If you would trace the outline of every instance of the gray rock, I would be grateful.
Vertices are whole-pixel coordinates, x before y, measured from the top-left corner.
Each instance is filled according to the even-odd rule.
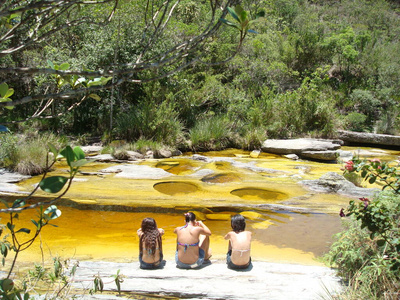
[[[370,197],[381,190],[372,188],[361,188],[356,186],[341,175],[337,173],[333,172],[328,172],[316,180],[305,180],[298,182],[313,191],[323,193],[337,193],[345,195],[352,197]]]
[[[284,155],[284,157],[289,158],[287,159],[298,160],[299,159],[298,155],[294,154],[286,154],[288,155]]]
[[[18,186],[14,184],[32,177],[30,176],[21,174],[8,171],[8,170],[1,168],[0,171],[0,192],[11,193],[20,193],[24,194],[29,192],[22,192]]]
[[[173,174],[169,173],[162,169],[158,168],[153,168],[149,166],[143,165],[138,165],[133,163],[131,164],[126,164],[114,166],[101,170],[99,172],[106,173],[117,173],[114,178],[118,178],[143,179],[160,179],[168,177],[175,176]]]
[[[384,134],[365,133],[361,132],[356,132],[340,130],[339,129],[338,134],[340,139],[349,144],[368,144],[388,146],[400,146],[400,136],[396,136]]]
[[[333,296],[342,289],[339,278],[335,276],[334,271],[326,267],[289,264],[282,264],[257,261],[253,261],[252,266],[244,271],[236,271],[228,269],[224,261],[213,260],[201,268],[193,270],[183,270],[176,268],[175,261],[167,261],[162,269],[152,270],[141,270],[137,261],[128,263],[81,261],[74,278],[76,287],[82,287],[82,283],[92,278],[96,275],[100,275],[105,283],[104,290],[108,293],[106,298],[102,298],[100,293],[92,296],[88,295],[81,299],[128,299],[117,295],[115,283],[111,280],[105,280],[116,274],[118,269],[125,279],[121,284],[121,291],[128,291],[131,297],[133,293],[144,294],[153,294],[188,299],[269,299],[273,300],[302,299],[312,300],[327,296],[327,291]],[[114,295],[108,292],[114,290]]]
[[[110,154],[99,154],[101,155],[96,155],[89,158],[96,160],[94,161],[102,162],[106,162],[115,161],[115,158]]]
[[[304,158],[317,160],[330,161],[336,161],[338,155],[337,151],[333,150],[326,150],[324,151],[305,151],[301,152],[301,157]]]
[[[134,151],[127,151],[128,157],[129,155],[129,160],[133,161],[141,159],[144,159],[144,155],[138,152]]]
[[[302,152],[307,151],[319,151],[336,150],[340,148],[340,144],[330,141],[311,139],[294,139],[280,140],[270,139],[263,142],[262,147],[262,151],[270,153],[281,154],[294,154],[301,155]]]
[[[192,159],[195,160],[203,161],[208,162],[210,159],[208,157],[197,154],[193,154],[195,155],[192,155]]]
[[[154,158],[168,158],[172,157],[172,152],[169,150],[165,149],[161,149],[157,151],[154,154]]]
[[[91,145],[89,146],[81,146],[81,148],[84,152],[84,153],[89,155],[95,153],[101,153],[101,152],[103,148],[104,147],[100,146]]]
[[[348,161],[352,160],[354,155],[353,154],[351,151],[337,150],[338,155],[338,159],[337,160],[341,162],[345,162],[344,163]]]

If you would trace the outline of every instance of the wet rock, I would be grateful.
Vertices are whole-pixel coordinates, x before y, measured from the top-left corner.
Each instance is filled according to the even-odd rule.
[[[298,155],[294,154],[286,154],[288,155],[284,155],[284,157],[289,158],[287,159],[298,160],[299,159]]]
[[[140,270],[137,261],[129,263],[86,261],[80,261],[75,277],[74,286],[81,288],[83,282],[99,274],[104,282],[104,292],[90,296],[83,296],[79,299],[127,299],[136,293],[142,295],[149,294],[186,299],[258,299],[272,299],[276,300],[299,299],[319,299],[328,292],[332,297],[342,290],[339,278],[335,276],[334,271],[327,267],[290,264],[283,264],[257,261],[253,261],[250,267],[242,271],[228,270],[224,261],[212,260],[211,262],[196,270],[184,270],[176,268],[175,261],[166,261],[161,269],[153,270]],[[113,280],[104,280],[110,278],[118,272],[125,277],[121,287],[121,291],[129,291],[129,295],[117,295],[115,284]],[[99,298],[106,293],[108,293],[105,298]]]
[[[309,159],[325,161],[336,161],[338,155],[336,150],[326,150],[324,151],[305,151],[301,152],[301,157]]]
[[[338,132],[339,138],[348,144],[358,144],[371,145],[394,146],[400,146],[400,136],[389,135],[385,134],[378,134],[370,133],[356,132],[340,130]]]
[[[356,186],[341,175],[337,173],[333,172],[328,172],[316,180],[305,180],[298,182],[313,191],[323,193],[337,193],[345,195],[352,197],[370,197],[381,190],[372,188],[361,188]]]
[[[0,192],[12,193],[28,193],[26,192],[20,192],[20,188],[14,184],[32,177],[30,176],[21,174],[8,171],[8,170],[1,168],[0,169]]]
[[[208,157],[196,154],[195,154],[190,157],[194,160],[202,161],[207,162],[211,160]]]

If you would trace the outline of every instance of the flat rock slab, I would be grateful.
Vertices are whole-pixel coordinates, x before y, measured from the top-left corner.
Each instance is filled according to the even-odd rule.
[[[79,288],[91,288],[94,276],[98,274],[102,277],[105,291],[116,291],[116,286],[112,276],[120,269],[120,274],[124,275],[124,280],[121,284],[122,296],[118,296],[110,293],[104,294],[87,295],[79,299],[129,299],[134,294],[156,294],[160,296],[165,296],[189,299],[268,299],[272,300],[303,299],[320,299],[324,296],[328,296],[327,291],[333,296],[341,290],[340,279],[334,276],[334,271],[327,267],[272,263],[268,262],[254,261],[249,269],[244,271],[236,271],[227,269],[225,262],[220,260],[212,260],[211,262],[199,269],[191,270],[182,270],[177,268],[174,262],[168,260],[162,269],[152,270],[140,270],[138,262],[124,263],[89,261],[80,261],[75,278],[75,286]]]
[[[289,139],[283,140],[269,139],[264,141],[262,145],[262,151],[269,153],[282,154],[294,154],[301,155],[305,151],[317,151],[338,150],[341,146],[340,144],[329,141],[312,139]]]

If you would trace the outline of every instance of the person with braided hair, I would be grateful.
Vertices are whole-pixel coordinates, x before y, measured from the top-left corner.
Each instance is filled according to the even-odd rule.
[[[177,236],[177,248],[175,258],[176,263],[178,268],[189,269],[198,267],[211,257],[211,252],[209,247],[210,243],[209,237],[211,233],[210,229],[201,221],[196,221],[195,213],[189,212],[185,214],[185,225],[181,227],[177,227],[174,231]]]
[[[157,228],[156,221],[152,218],[146,218],[142,220],[141,228],[136,231],[139,237],[139,260],[141,269],[152,269],[160,267],[163,258],[162,245],[162,241],[161,237],[164,233],[164,230],[161,228]]]

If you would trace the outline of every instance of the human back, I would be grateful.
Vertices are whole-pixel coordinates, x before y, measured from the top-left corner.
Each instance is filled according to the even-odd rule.
[[[152,218],[145,218],[142,222],[142,227],[137,231],[139,238],[139,260],[142,268],[149,268],[158,267],[163,259],[162,242],[161,237],[164,233],[164,230],[161,228],[157,228],[156,221]]]
[[[176,261],[178,267],[186,268],[190,268],[195,267],[202,264],[205,258],[207,260],[211,255],[209,248],[209,235],[211,235],[211,231],[209,229],[205,224],[200,221],[196,221],[196,218],[194,214],[190,212],[185,214],[185,218],[186,224],[181,227],[177,227],[174,231],[177,235],[177,242]]]
[[[227,263],[229,268],[235,269],[239,269],[246,268],[250,265],[251,261],[251,254],[250,256],[252,232],[244,230],[246,225],[243,215],[237,214],[231,218],[231,224],[232,230],[226,234],[224,238],[229,241],[227,257]]]

